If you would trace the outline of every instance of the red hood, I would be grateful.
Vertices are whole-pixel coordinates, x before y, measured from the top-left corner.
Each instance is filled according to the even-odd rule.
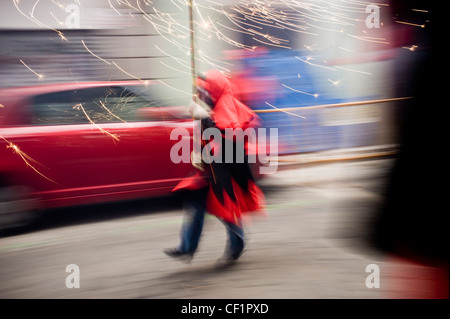
[[[206,73],[205,81],[199,80],[198,84],[206,89],[210,94],[215,104],[213,110],[213,119],[219,129],[232,128],[241,128],[244,130],[249,127],[260,125],[259,117],[248,107],[234,97],[230,81],[228,79],[224,74],[216,70],[211,70]]]

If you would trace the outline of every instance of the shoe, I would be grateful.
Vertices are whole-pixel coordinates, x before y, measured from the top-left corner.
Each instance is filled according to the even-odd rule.
[[[192,253],[184,253],[180,251],[176,248],[168,248],[170,249],[165,249],[163,252],[170,257],[181,260],[182,261],[190,264],[193,257],[194,254]]]
[[[226,268],[235,264],[238,259],[238,256],[237,258],[231,255],[227,254],[224,255],[216,261],[215,267],[218,269],[221,269]]]

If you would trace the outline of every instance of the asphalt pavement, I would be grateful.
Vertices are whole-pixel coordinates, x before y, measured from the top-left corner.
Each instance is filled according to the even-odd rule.
[[[367,225],[380,201],[385,179],[392,162],[389,158],[377,157],[342,162],[333,161],[319,165],[297,165],[283,168],[259,182],[266,196],[267,208],[266,215],[254,218],[246,224],[246,249],[237,264],[225,269],[216,269],[215,262],[223,253],[226,242],[225,228],[215,217],[209,216],[206,220],[198,252],[190,264],[171,259],[162,252],[164,248],[177,246],[183,213],[181,204],[170,197],[123,203],[76,208],[49,212],[42,221],[32,228],[0,238],[0,298],[97,299],[134,299],[139,298],[162,299],[256,298],[285,299],[379,299],[388,296],[386,262],[383,256],[369,247],[363,239]],[[367,280],[373,274],[367,270],[368,265],[376,265],[379,269],[380,287],[368,287]],[[76,265],[77,271],[72,270],[69,265]]]

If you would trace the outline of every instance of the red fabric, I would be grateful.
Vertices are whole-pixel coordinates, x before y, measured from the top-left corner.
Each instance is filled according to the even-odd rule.
[[[224,202],[222,205],[215,195],[211,187],[207,199],[206,208],[209,213],[218,217],[226,221],[238,224],[241,219],[243,214],[254,212],[252,213],[262,212],[265,207],[265,202],[263,193],[255,183],[251,181],[249,183],[249,190],[247,194],[240,188],[234,180],[232,181],[235,197],[237,198],[236,202],[232,201],[231,199],[225,191],[223,191]]]
[[[195,174],[184,179],[180,181],[177,185],[172,191],[172,192],[176,192],[182,190],[195,190],[208,186],[208,180],[206,175],[202,172],[197,170]]]
[[[249,127],[260,125],[259,117],[247,106],[234,97],[231,84],[225,75],[216,70],[211,70],[207,72],[205,81],[199,80],[197,84],[204,87],[210,94],[214,101],[215,105],[213,111],[212,118],[219,129],[231,128],[233,129],[240,128],[244,130]]]

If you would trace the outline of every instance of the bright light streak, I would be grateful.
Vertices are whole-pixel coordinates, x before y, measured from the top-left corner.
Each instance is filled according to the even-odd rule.
[[[102,101],[99,101],[99,102],[103,109],[105,109],[110,115],[119,120],[123,122],[123,123],[127,123],[127,122],[109,110],[106,106]]]
[[[17,155],[23,160],[26,165],[39,175],[47,180],[56,184],[58,184],[58,183],[46,176],[38,170],[35,166],[35,165],[39,165],[43,167],[45,167],[45,166],[39,163],[26,153],[21,150],[18,145],[15,144],[9,141],[2,136],[0,134],[0,138],[4,140],[8,145],[5,148],[10,149],[14,152],[13,153]]]
[[[191,75],[191,73],[189,72],[180,70],[173,67],[167,64],[162,61],[160,61],[160,64],[164,65],[164,66],[177,72],[182,74]]]
[[[299,117],[305,119],[306,119],[306,117],[296,114],[286,111],[282,110],[283,109],[278,108],[267,102],[264,103],[266,104],[274,109],[275,109],[281,112],[294,116]]]
[[[86,112],[84,108],[81,103],[80,103],[73,106],[73,109],[81,110],[84,114],[90,123],[95,127],[101,132],[109,136],[115,141],[119,141],[119,137],[116,135],[109,132],[105,130],[99,126],[93,121],[92,120]]]
[[[159,80],[157,81],[164,85],[171,89],[172,89],[186,95],[192,96],[196,96],[192,94],[192,93],[181,90],[169,85],[170,84],[165,83],[163,80]]]
[[[34,18],[34,11],[36,7],[40,0],[37,0],[33,6],[31,11],[30,14],[31,17]]]
[[[372,75],[372,73],[358,70],[348,68],[339,66],[336,66],[336,68],[342,69],[348,71],[358,73],[369,75]]]
[[[190,72],[190,70],[191,68],[185,60],[181,59],[167,53],[160,48],[155,44],[154,47],[159,51],[165,55],[171,58],[179,64],[184,67],[188,68]]]
[[[418,47],[417,45],[413,45],[410,47],[401,47],[408,50],[412,52],[416,50]]]
[[[37,76],[38,76],[39,79],[42,79],[44,76],[43,75],[38,73],[35,71],[24,62],[24,61],[20,59],[20,62],[29,70]]]
[[[309,61],[309,60],[313,60],[315,58],[309,57],[305,60],[297,56],[294,57],[301,61],[310,65],[323,68],[335,71],[335,69],[331,67],[321,65],[317,64],[315,64]]]
[[[34,15],[34,9],[32,9],[32,12],[30,12],[31,17],[25,14],[19,7],[19,0],[13,0],[14,5],[20,14],[22,15],[34,23],[44,28],[50,29],[51,30],[57,33],[60,38],[64,41],[68,41],[67,39],[62,32],[47,25],[34,18],[33,13]]]
[[[310,45],[306,45],[305,43],[304,47],[309,51],[319,50],[316,48],[317,44]]]
[[[390,43],[386,41],[382,41],[386,39],[384,38],[366,37],[362,36],[358,36],[350,34],[347,34],[348,36],[364,41],[376,43],[384,44],[388,44]]]
[[[84,41],[85,40],[81,40],[82,43],[86,50],[92,55],[98,59],[108,64],[109,65],[111,65],[111,63],[100,57],[91,51],[86,45]]]
[[[113,10],[114,11],[120,16],[121,16],[121,13],[112,5],[111,0],[108,0],[108,2],[110,6]]]
[[[353,50],[339,46],[338,48],[347,52],[353,52]]]
[[[282,86],[293,91],[303,94],[312,96],[316,98],[319,96],[317,93],[314,93],[314,94],[298,90],[295,89],[284,84],[282,84]]]
[[[60,26],[63,26],[64,24],[62,21],[58,20],[54,14],[52,14],[54,13],[50,11],[50,15],[55,19]]]
[[[334,81],[330,79],[327,80],[332,83],[334,86],[338,86],[342,83],[343,79]]]
[[[402,24],[418,27],[425,28],[425,24],[417,24],[404,21],[397,21],[397,20],[394,22],[401,24]]]

